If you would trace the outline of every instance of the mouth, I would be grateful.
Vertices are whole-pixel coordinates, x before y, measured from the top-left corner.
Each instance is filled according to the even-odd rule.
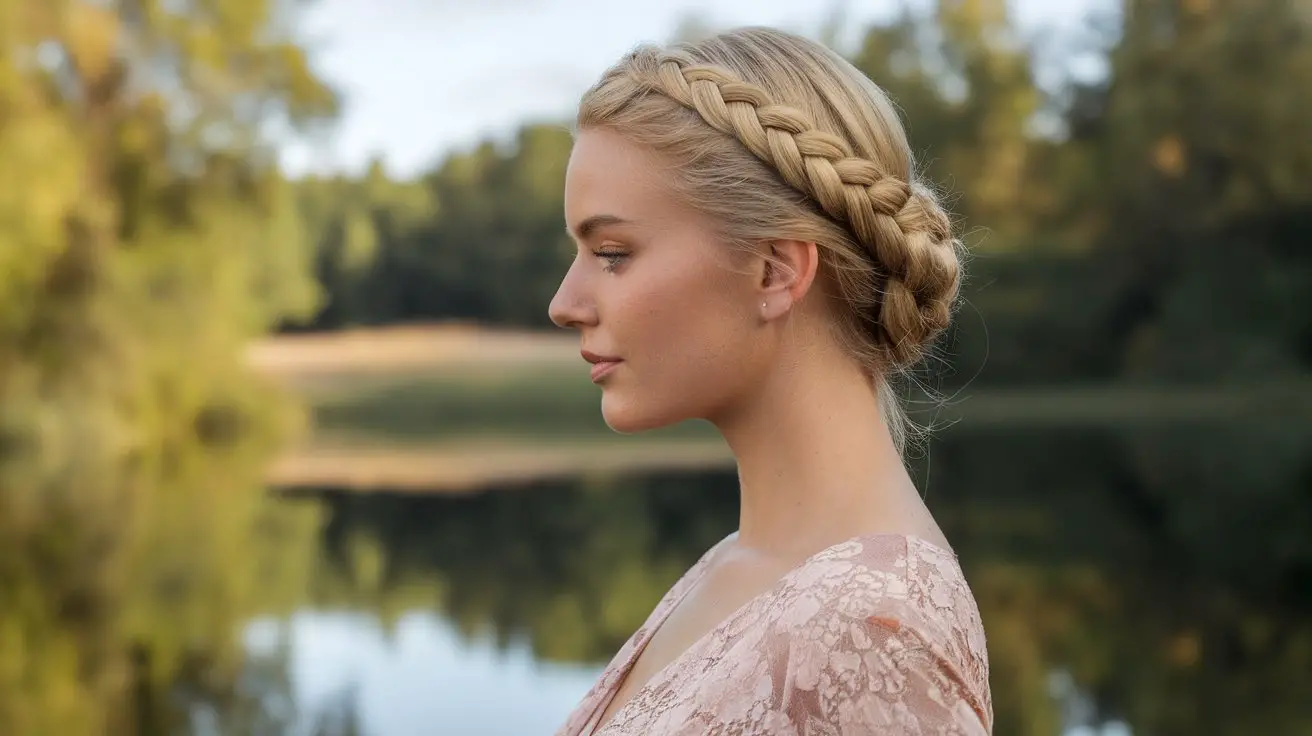
[[[623,362],[621,358],[615,357],[598,355],[585,350],[581,352],[583,359],[592,365],[590,377],[593,382],[598,382],[618,367]]]

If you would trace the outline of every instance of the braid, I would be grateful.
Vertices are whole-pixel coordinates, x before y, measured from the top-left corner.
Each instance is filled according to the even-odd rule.
[[[949,324],[960,281],[960,270],[949,220],[926,190],[887,173],[875,161],[856,156],[846,139],[820,129],[798,108],[775,103],[763,88],[743,80],[723,67],[698,63],[681,50],[663,50],[656,55],[656,77],[642,82],[699,115],[709,126],[740,141],[756,157],[773,167],[788,184],[812,198],[830,217],[848,227],[875,263],[883,281],[883,293],[872,313],[864,315],[891,366],[911,365],[922,356],[923,348]]]

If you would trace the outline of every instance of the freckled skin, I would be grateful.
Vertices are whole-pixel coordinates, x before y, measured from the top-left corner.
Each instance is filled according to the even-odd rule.
[[[623,359],[623,363],[602,379],[602,414],[611,429],[629,434],[694,418],[711,419],[747,399],[766,369],[774,349],[760,318],[757,275],[734,267],[730,246],[718,241],[705,219],[670,193],[656,155],[605,129],[582,131],[571,154],[565,185],[565,216],[571,230],[593,215],[613,215],[629,222],[601,226],[578,240],[579,251],[548,309],[555,324],[580,330],[582,347],[596,354]]]

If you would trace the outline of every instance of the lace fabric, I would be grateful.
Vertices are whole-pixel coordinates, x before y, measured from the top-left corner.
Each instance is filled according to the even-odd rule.
[[[648,681],[597,731],[597,721],[655,630],[695,584],[729,536],[706,553],[668,592],[645,622],[624,645],[558,732],[556,736],[660,736],[680,734],[721,734],[725,736],[852,734],[989,734],[993,728],[986,642],[976,603],[954,555],[917,537],[877,535],[856,538],[821,551],[788,573],[771,588],[744,604]]]

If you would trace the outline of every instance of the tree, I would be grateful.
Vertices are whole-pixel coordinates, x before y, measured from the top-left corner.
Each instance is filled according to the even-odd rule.
[[[258,487],[250,471],[294,415],[242,368],[245,341],[282,319],[318,308],[309,248],[291,189],[277,171],[267,131],[278,122],[301,130],[332,118],[335,96],[310,70],[302,50],[287,40],[296,7],[280,0],[161,2],[157,0],[11,0],[0,6],[0,234],[0,600],[0,731],[20,733],[150,732],[168,721],[133,712],[131,692],[146,692],[184,671],[191,654],[160,642],[159,619],[183,591],[227,603],[200,607],[193,623],[217,632],[231,625],[252,568],[226,554],[254,525]],[[165,692],[155,702],[173,709]],[[210,474],[225,482],[197,483]]]
[[[1016,26],[1006,0],[939,0],[928,17],[907,9],[892,23],[870,27],[853,61],[860,70],[881,86],[901,109],[909,137],[924,174],[931,182],[944,187],[965,229],[984,227],[993,235],[987,239],[972,237],[972,244],[994,251],[1017,248],[1032,234],[1033,216],[1051,204],[1036,185],[1034,151],[1043,144],[1032,137],[1029,129],[1042,100],[1034,80],[1032,54]]]
[[[1312,17],[1298,0],[1210,3],[1175,0],[1133,0],[1124,4],[1120,37],[1110,55],[1110,75],[1104,83],[1081,89],[1070,149],[1093,169],[1069,189],[1069,201],[1097,211],[1100,228],[1090,235],[1099,252],[1092,266],[1101,274],[1103,287],[1114,294],[1099,340],[1116,347],[1124,374],[1150,379],[1248,381],[1257,373],[1271,377],[1304,375],[1312,365],[1312,306],[1307,296],[1312,280],[1312,261],[1305,247],[1312,208],[1312,144],[1305,132],[1312,109],[1312,99],[1301,91],[1312,87]]]

